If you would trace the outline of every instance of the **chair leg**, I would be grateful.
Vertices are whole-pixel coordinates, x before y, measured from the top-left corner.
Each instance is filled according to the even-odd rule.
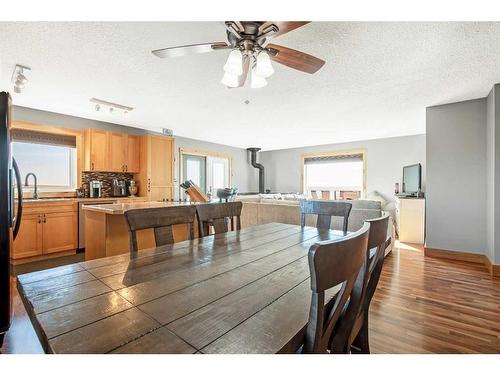
[[[351,348],[351,353],[356,354],[370,354],[369,342],[368,321],[368,314],[365,314],[363,324],[358,334],[353,343]],[[353,347],[357,349],[352,348]]]

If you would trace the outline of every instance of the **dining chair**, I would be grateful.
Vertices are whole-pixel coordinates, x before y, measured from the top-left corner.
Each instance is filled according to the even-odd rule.
[[[301,220],[301,226],[304,227],[306,214],[317,214],[317,219],[316,228],[323,230],[329,230],[331,226],[331,217],[334,216],[343,218],[343,224],[342,229],[344,233],[347,233],[349,215],[353,204],[342,201],[331,201],[309,200],[300,200]]]
[[[333,241],[325,241],[314,244],[309,250],[308,257],[311,279],[311,285],[312,295],[308,323],[302,353],[326,353],[331,352],[331,341],[338,320],[342,312],[348,305],[357,277],[365,262],[370,224],[365,223],[359,231]],[[332,291],[334,287],[340,287],[338,292],[328,302],[326,297],[328,292]]]
[[[228,222],[230,222],[231,230],[241,230],[241,218],[242,202],[238,201],[239,202],[229,202],[198,205],[196,209],[198,220],[198,228],[200,237],[209,235],[209,227],[212,226],[215,234],[228,232],[229,228]],[[236,218],[236,229],[235,227],[234,218]]]
[[[129,210],[124,213],[129,230],[130,246],[130,251],[134,252],[138,251],[137,238],[136,233],[138,230],[153,229],[156,246],[160,246],[173,243],[174,241],[172,226],[178,224],[188,224],[188,239],[191,240],[194,238],[194,227],[193,227],[196,211],[196,206],[191,206],[165,207],[142,209],[137,209]]]
[[[364,268],[360,273],[354,287],[349,306],[340,318],[335,334],[332,340],[332,351],[335,353],[360,353],[369,354],[368,323],[369,309],[370,303],[378,283],[384,260],[385,249],[390,245],[391,237],[387,238],[387,230],[389,218],[389,214],[385,214],[378,218],[367,220],[365,222],[370,224],[365,263]]]

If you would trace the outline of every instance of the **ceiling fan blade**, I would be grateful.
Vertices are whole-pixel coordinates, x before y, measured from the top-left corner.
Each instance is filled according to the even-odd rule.
[[[157,50],[153,50],[152,53],[158,57],[163,58],[179,57],[191,54],[197,54],[210,52],[215,50],[231,48],[226,42],[215,42],[213,43],[207,43],[188,45],[172,47]]]
[[[289,32],[305,25],[312,21],[266,21],[260,28],[260,33],[264,32],[267,28],[273,24],[277,26],[279,30],[275,33],[271,33],[266,37],[267,39],[274,38]]]
[[[250,57],[247,55],[244,56],[243,65],[243,71],[241,75],[239,76],[238,81],[238,86],[236,87],[243,87],[247,79],[248,74],[250,69]]]
[[[270,58],[274,61],[294,69],[312,74],[318,71],[325,63],[325,61],[311,55],[295,50],[282,46],[274,44],[268,44],[265,48],[270,50]]]

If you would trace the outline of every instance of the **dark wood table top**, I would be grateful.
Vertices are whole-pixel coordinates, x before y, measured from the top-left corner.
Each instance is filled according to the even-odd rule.
[[[128,254],[88,261],[18,276],[17,283],[20,295],[45,351],[49,353],[271,353],[294,351],[301,344],[308,318],[311,295],[307,255],[309,247],[316,241],[339,238],[343,232],[331,231],[321,233],[315,228],[276,223],[270,223],[227,233],[140,251],[134,259]]]

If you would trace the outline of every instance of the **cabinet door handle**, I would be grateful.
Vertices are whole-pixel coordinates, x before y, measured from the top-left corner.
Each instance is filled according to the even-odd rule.
[[[44,213],[43,216],[43,222],[46,223],[46,217]]]
[[[151,181],[149,177],[148,179],[148,187],[147,188],[149,193],[151,190]]]
[[[94,163],[91,163],[91,170],[94,170]]]
[[[128,165],[125,165],[125,171],[128,171]]]
[[[41,215],[38,215],[38,223],[40,224],[42,221]]]

